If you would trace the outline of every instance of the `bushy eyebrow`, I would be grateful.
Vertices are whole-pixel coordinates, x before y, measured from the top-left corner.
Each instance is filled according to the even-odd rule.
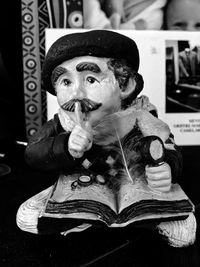
[[[56,84],[55,83],[61,75],[62,75],[68,72],[68,70],[60,66],[56,67],[53,71],[51,76],[51,80],[52,84]]]
[[[101,71],[101,70],[97,64],[90,62],[83,62],[79,63],[76,67],[76,70],[79,72],[86,71],[90,71],[96,73],[100,73]]]
[[[101,70],[97,64],[90,62],[81,62],[76,66],[76,70],[79,72],[86,71],[90,71],[96,73],[101,73]],[[69,72],[68,71],[66,68],[65,68],[61,66],[57,66],[53,71],[51,76],[51,80],[52,84],[55,84],[59,77],[64,74]]]

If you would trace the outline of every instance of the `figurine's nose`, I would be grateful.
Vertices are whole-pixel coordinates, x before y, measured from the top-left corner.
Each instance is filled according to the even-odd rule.
[[[73,97],[78,99],[82,99],[85,98],[86,94],[86,93],[83,82],[79,81],[75,84],[73,91]]]

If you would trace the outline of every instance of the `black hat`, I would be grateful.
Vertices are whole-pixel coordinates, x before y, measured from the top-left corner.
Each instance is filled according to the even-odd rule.
[[[103,57],[119,59],[124,59],[137,73],[139,66],[139,54],[137,46],[135,42],[130,38],[116,32],[107,30],[91,30],[93,31],[80,32],[76,33],[68,34],[56,40],[50,48],[47,54],[43,64],[42,73],[42,80],[44,89],[55,95],[55,91],[52,85],[51,80],[52,71],[59,65],[65,61],[76,57],[89,55],[90,56],[99,57]]]

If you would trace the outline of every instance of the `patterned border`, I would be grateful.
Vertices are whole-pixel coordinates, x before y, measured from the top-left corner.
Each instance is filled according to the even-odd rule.
[[[21,1],[22,9],[22,34],[23,56],[23,63],[24,85],[25,116],[26,124],[26,134],[28,138],[36,132],[38,128],[42,126],[41,113],[41,99],[40,76],[40,69],[41,71],[40,60],[39,47],[37,44],[39,43],[38,28],[38,13],[37,11],[38,5],[37,1],[27,0]]]
[[[53,0],[51,9],[49,4],[51,0],[21,0],[22,20],[22,39],[23,61],[24,94],[25,108],[26,135],[28,140],[38,129],[40,129],[43,123],[46,122],[47,116],[46,93],[42,86],[40,81],[41,77],[41,68],[45,55],[45,29],[50,27],[50,20],[54,16],[56,22],[59,17],[59,24],[53,24],[51,27],[76,27],[83,28],[82,17],[83,11],[82,7],[83,3],[82,0]],[[66,12],[63,13],[63,7]]]
[[[42,0],[38,0],[38,7],[39,25],[39,40],[40,58],[40,62],[41,66],[42,66],[45,56],[45,29],[49,27],[50,27],[49,17],[47,8],[46,1]],[[41,113],[42,119],[42,125],[47,119],[47,113],[46,96],[46,92],[42,86],[41,84],[41,97],[42,103],[41,101],[42,107],[42,115]]]

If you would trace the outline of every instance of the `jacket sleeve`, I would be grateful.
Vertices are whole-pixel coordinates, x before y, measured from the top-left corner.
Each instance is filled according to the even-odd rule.
[[[183,167],[183,162],[181,148],[175,144],[174,137],[174,136],[171,132],[168,137],[164,144],[165,150],[165,162],[169,164],[171,168],[172,178],[172,183],[180,182],[179,181],[182,173]],[[153,116],[158,117],[157,113],[155,110],[151,110],[150,112]],[[173,147],[173,149],[169,148],[172,147]]]
[[[172,183],[175,183],[180,182],[181,174],[182,176],[183,164],[183,160],[182,155],[181,148],[175,144],[173,135],[172,132],[169,136],[169,137],[165,142],[165,161],[169,164],[171,168],[172,178]],[[168,145],[172,145],[170,144],[174,145],[174,150],[170,149],[167,148]]]
[[[93,164],[94,161],[96,161],[100,153],[102,153],[102,149],[100,146],[93,144],[92,148],[88,151],[80,158],[76,159],[72,157],[68,151],[68,141],[70,133],[63,130],[59,122],[57,117],[55,115],[55,118],[49,121],[30,139],[27,147],[25,153],[25,159],[28,164],[32,167],[36,169],[47,171],[56,171],[69,173],[73,171],[77,168],[83,167],[86,163]]]
[[[44,124],[43,126],[29,141],[28,145],[25,152],[25,160],[31,167],[42,170],[53,170],[57,171],[62,170],[70,170],[80,163],[78,159],[74,159],[69,153],[67,147],[68,137],[69,139],[69,133],[62,131],[59,132],[57,123],[53,119]]]
[[[165,162],[166,162],[170,165],[172,174],[172,183],[174,183],[179,182],[182,172],[183,166],[182,161],[182,155],[180,147],[178,147],[175,143],[173,134],[169,131],[169,135],[166,139],[165,144],[164,142],[165,152]],[[140,108],[144,109],[154,116],[158,118],[158,113],[156,107],[150,103],[149,98],[146,96],[142,95],[134,100],[134,105],[136,108]]]

